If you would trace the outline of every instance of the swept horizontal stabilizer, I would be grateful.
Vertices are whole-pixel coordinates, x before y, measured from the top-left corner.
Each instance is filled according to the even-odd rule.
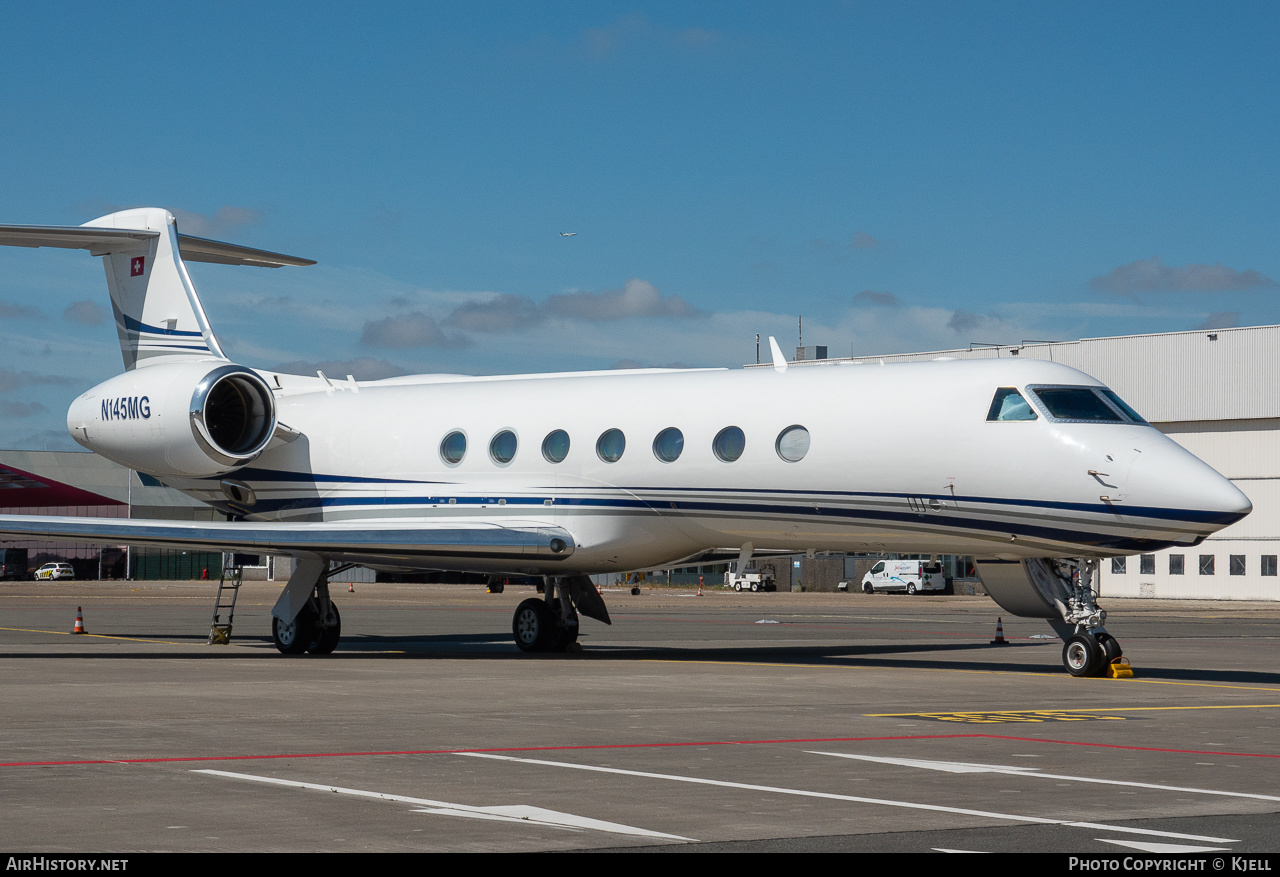
[[[30,247],[48,247],[89,249],[93,255],[103,255],[118,250],[145,249],[148,243],[159,236],[160,231],[141,229],[133,230],[79,226],[73,227],[17,225],[0,225],[0,245]]]
[[[0,225],[0,245],[30,247],[87,248],[95,257],[115,252],[145,249],[148,243],[159,236],[160,231],[141,229],[136,230],[82,226],[68,227],[54,226]],[[179,233],[177,237],[182,259],[190,261],[275,268],[285,266],[306,267],[317,263],[311,260]]]
[[[305,267],[316,264],[315,260],[310,260],[178,233],[178,239],[181,256],[186,261],[191,261],[275,268],[285,266]]]
[[[368,521],[283,523],[279,522],[196,522],[107,518],[0,515],[0,540],[55,539],[102,544],[229,551],[256,554],[346,556],[400,562],[426,561],[432,558],[448,558],[452,567],[469,559],[483,562],[506,561],[522,564],[564,560],[572,554],[576,543],[566,530],[533,522],[516,526],[477,522],[398,522],[376,523]]]

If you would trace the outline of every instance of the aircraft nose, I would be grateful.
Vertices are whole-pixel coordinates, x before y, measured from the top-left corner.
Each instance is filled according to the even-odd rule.
[[[1166,440],[1154,446],[1144,448],[1135,461],[1131,474],[1131,485],[1143,505],[1161,505],[1165,507],[1200,513],[1196,516],[1206,525],[1206,532],[1214,532],[1240,520],[1252,511],[1252,502],[1243,491],[1216,470],[1171,440]]]

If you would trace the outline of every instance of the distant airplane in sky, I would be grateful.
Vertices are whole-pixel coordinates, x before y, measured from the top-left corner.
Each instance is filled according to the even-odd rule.
[[[577,234],[576,232],[572,232],[566,233],[562,232],[559,236],[565,237],[576,236]]]

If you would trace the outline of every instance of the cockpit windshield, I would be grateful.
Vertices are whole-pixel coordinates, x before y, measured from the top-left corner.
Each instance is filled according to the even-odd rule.
[[[1033,387],[1027,388],[1043,406],[1052,420],[1103,423],[1131,423],[1146,424],[1145,420],[1108,388],[1100,387],[1066,386]]]

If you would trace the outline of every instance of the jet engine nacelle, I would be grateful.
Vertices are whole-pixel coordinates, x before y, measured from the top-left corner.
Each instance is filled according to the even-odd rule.
[[[269,444],[277,427],[276,403],[269,387],[257,373],[243,366],[199,361],[158,365],[134,369],[94,387],[73,402],[68,412],[68,427],[75,440],[88,449],[125,466],[150,474],[209,478],[231,472],[252,462]]]

